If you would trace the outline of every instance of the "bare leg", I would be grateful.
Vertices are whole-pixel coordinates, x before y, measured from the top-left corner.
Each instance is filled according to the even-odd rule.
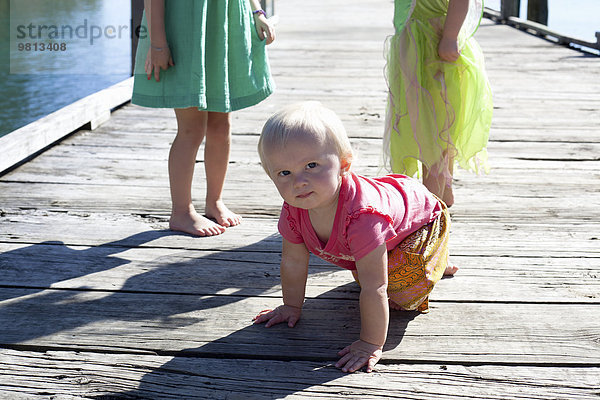
[[[452,185],[452,181],[447,185],[445,174],[438,172],[444,170],[439,166],[439,162],[432,166],[432,171],[428,169],[425,165],[422,166],[423,172],[423,183],[428,189],[431,192],[444,201],[448,207],[452,206],[454,202],[453,190]],[[449,173],[452,177],[453,173],[454,160],[453,157],[446,157],[444,153],[444,159],[447,160],[448,165],[447,166]],[[440,163],[445,161],[441,160]]]
[[[427,188],[430,192],[434,194],[442,200],[444,194],[445,184],[443,176],[431,171],[423,164],[422,166],[423,172],[423,183]],[[433,171],[437,171],[436,165],[434,165],[432,169]]]
[[[454,204],[454,197],[453,192],[452,179],[449,184],[450,185],[446,185],[442,199],[446,204],[449,208],[450,207]],[[448,169],[450,176],[453,176],[454,161],[454,157],[453,156],[449,156],[447,157],[448,163]]]
[[[172,204],[172,209],[170,221],[170,229],[184,232],[199,236],[213,236],[224,232],[225,228],[202,216],[197,213],[192,203],[191,188],[197,151],[205,136],[208,116],[207,112],[200,111],[195,108],[187,108],[185,109],[175,109],[178,126],[178,131],[169,154],[169,174]]]
[[[423,313],[427,313],[429,312],[428,303],[428,298],[426,298],[421,305],[419,305],[415,311],[417,311]],[[402,308],[399,304],[388,298],[388,302],[389,308],[398,311],[409,311],[411,310],[406,310]]]
[[[242,217],[230,211],[224,204],[221,197],[227,170],[229,158],[230,144],[230,115],[226,113],[209,112],[208,115],[205,147],[204,152],[205,167],[207,183],[206,206],[205,212],[208,217],[213,218],[222,226],[227,227],[240,225]]]
[[[389,308],[395,310],[400,311],[404,310],[403,309],[400,305],[393,301],[388,297],[388,302]],[[356,270],[351,270],[353,277],[357,283],[359,283],[359,287],[360,285],[358,278],[358,274]]]
[[[388,300],[389,308],[398,311],[403,311],[402,307],[393,301],[389,299]]]

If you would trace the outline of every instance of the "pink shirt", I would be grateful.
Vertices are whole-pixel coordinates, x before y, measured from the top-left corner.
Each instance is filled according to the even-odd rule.
[[[286,240],[294,244],[304,243],[310,252],[331,263],[350,270],[356,270],[355,260],[359,260],[384,242],[389,251],[394,248],[409,235],[438,217],[442,210],[440,202],[417,180],[401,175],[389,175],[377,178],[368,178],[351,173],[343,177],[339,195],[339,200],[331,234],[327,243],[321,242],[314,230],[307,210],[294,207],[284,202],[278,225],[279,231]]]

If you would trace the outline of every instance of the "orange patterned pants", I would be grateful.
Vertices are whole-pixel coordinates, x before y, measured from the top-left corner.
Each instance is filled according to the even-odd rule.
[[[449,211],[445,208],[437,219],[419,229],[407,237],[395,248],[388,252],[388,298],[397,304],[404,310],[410,311],[415,310],[425,313],[429,312],[428,297],[434,286],[442,277],[445,270],[448,265],[448,241],[450,225]],[[357,278],[356,271],[352,271],[356,280]]]

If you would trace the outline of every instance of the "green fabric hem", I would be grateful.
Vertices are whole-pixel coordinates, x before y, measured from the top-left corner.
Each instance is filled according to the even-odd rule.
[[[220,104],[220,106],[209,106],[200,102],[200,95],[172,96],[161,96],[161,97],[146,95],[135,92],[132,95],[131,103],[141,106],[152,108],[183,108],[196,107],[200,110],[204,111],[219,112],[232,112],[258,104],[274,92],[274,86],[273,82],[269,82],[267,86],[257,92],[247,96],[233,99],[229,101],[223,99],[207,98],[207,104]]]

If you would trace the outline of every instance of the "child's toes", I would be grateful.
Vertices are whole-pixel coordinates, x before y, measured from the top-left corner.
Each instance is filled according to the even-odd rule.
[[[452,276],[457,272],[459,268],[457,266],[453,265],[449,266],[447,266],[444,272],[444,276]]]

